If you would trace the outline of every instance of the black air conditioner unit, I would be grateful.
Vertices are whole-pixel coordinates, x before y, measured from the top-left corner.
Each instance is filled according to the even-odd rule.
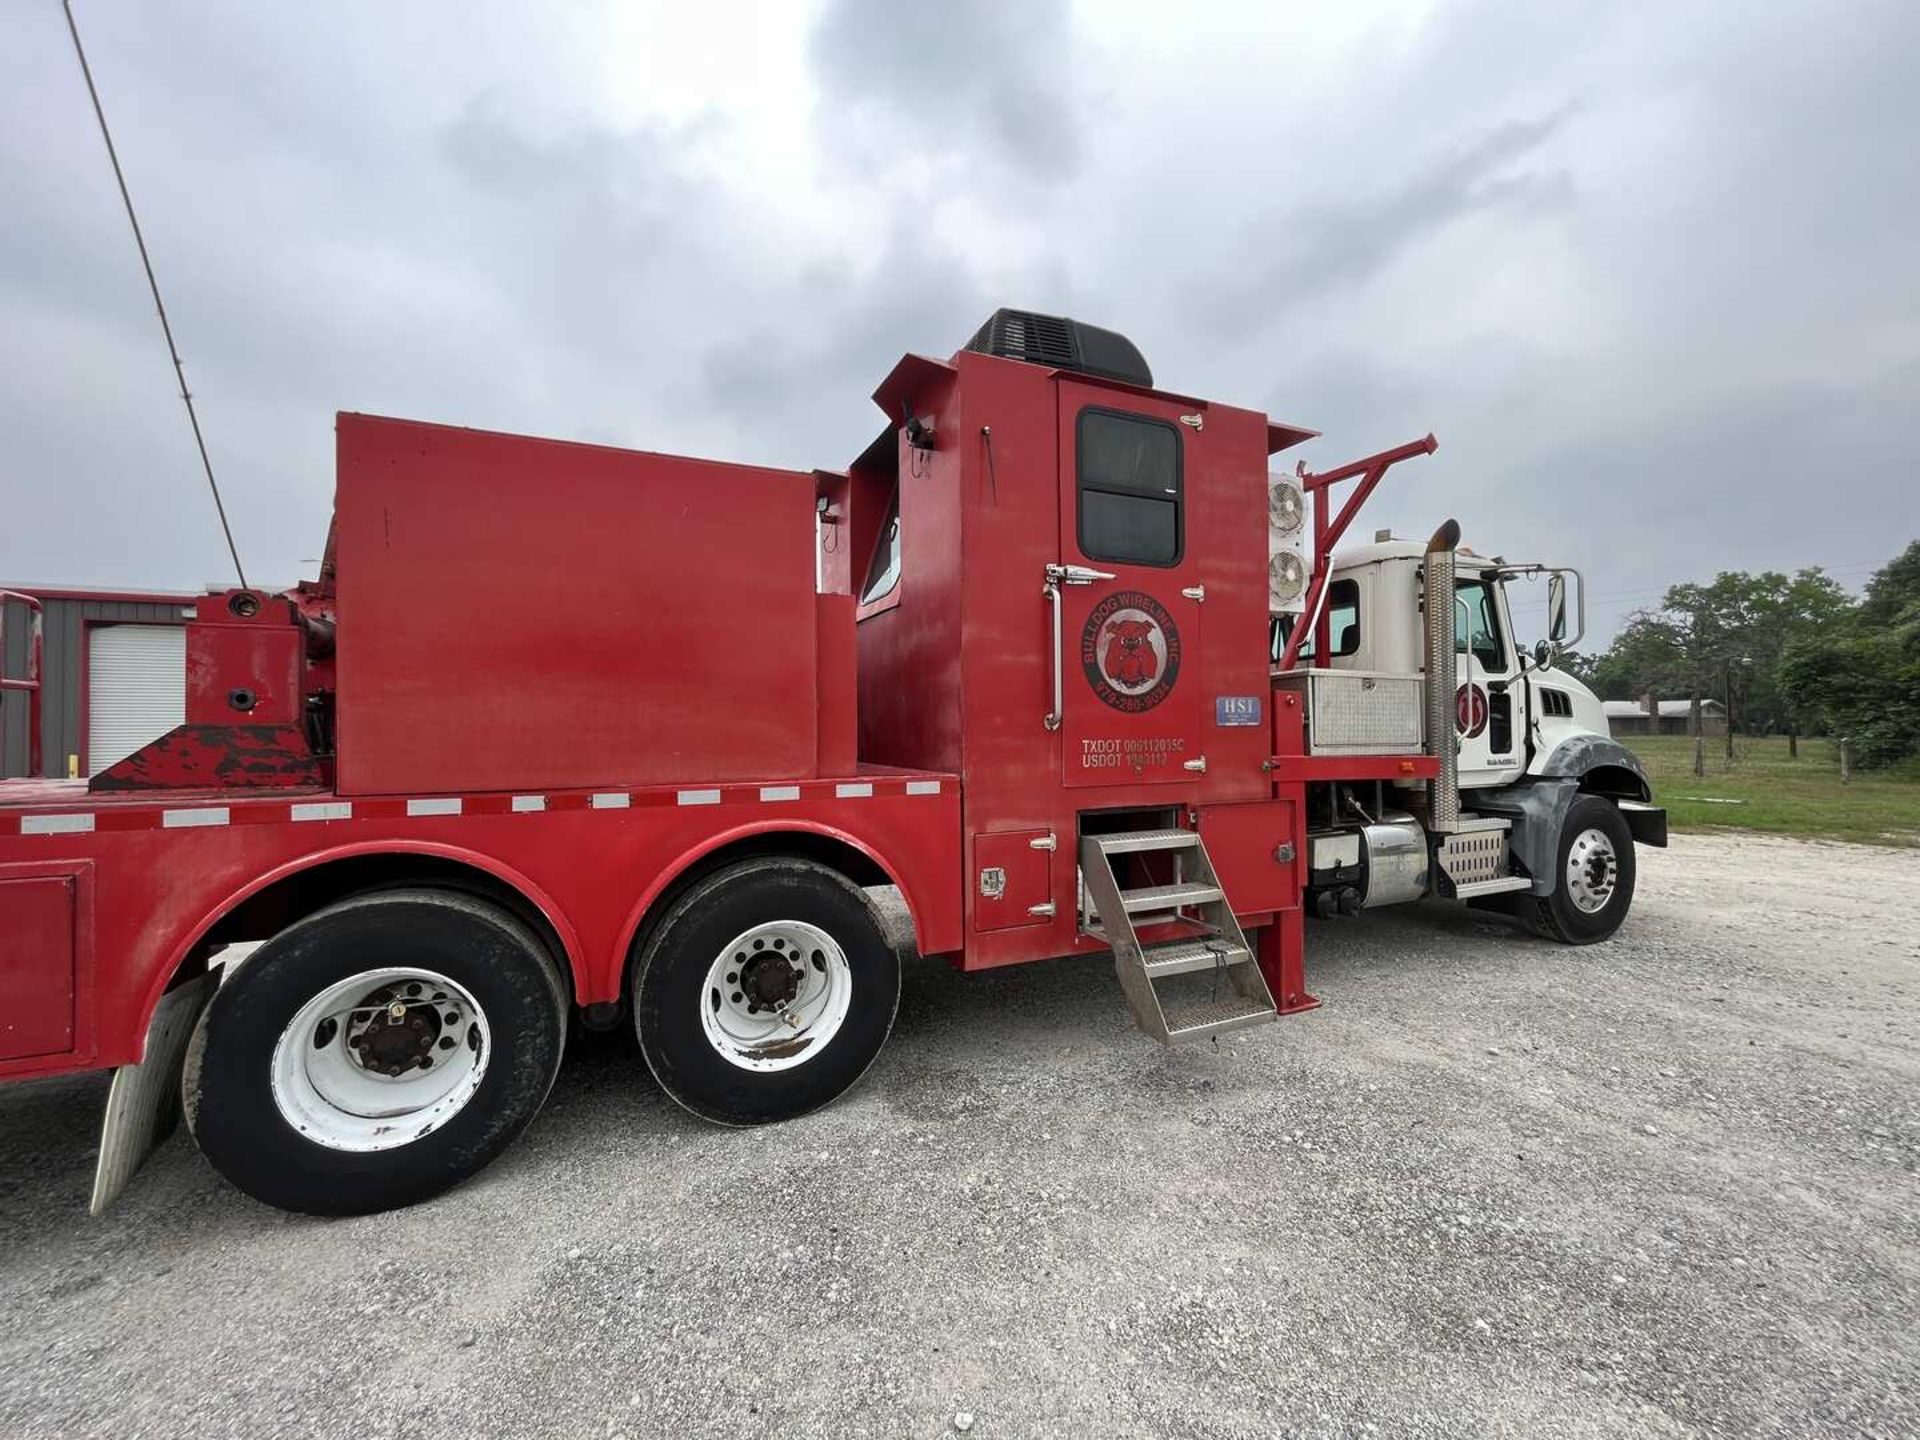
[[[1118,333],[1065,318],[1005,308],[996,311],[965,346],[965,350],[1096,376],[1150,388],[1153,374],[1136,346]]]

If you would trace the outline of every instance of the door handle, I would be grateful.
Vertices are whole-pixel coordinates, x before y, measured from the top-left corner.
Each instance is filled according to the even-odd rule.
[[[1114,574],[1074,565],[1048,564],[1045,568],[1046,581],[1042,592],[1050,606],[1051,662],[1051,709],[1043,720],[1044,728],[1050,732],[1058,730],[1063,722],[1062,604],[1061,591],[1063,585],[1088,585],[1097,581],[1117,578]]]
[[[1062,618],[1061,581],[1052,574],[1057,567],[1049,565],[1047,569],[1048,577],[1043,592],[1050,605],[1051,708],[1043,720],[1044,728],[1051,733],[1060,729],[1063,717],[1063,681],[1061,664]]]
[[[1099,581],[1116,579],[1115,574],[1075,565],[1048,564],[1046,568],[1047,579],[1051,582],[1072,585],[1087,585]]]

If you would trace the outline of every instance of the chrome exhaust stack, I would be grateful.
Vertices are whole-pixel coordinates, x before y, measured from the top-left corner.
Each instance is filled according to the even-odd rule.
[[[1434,833],[1444,834],[1456,829],[1459,818],[1459,793],[1457,763],[1458,739],[1455,716],[1457,677],[1454,623],[1456,550],[1461,536],[1458,521],[1450,519],[1435,531],[1427,546],[1424,563],[1424,665],[1426,677],[1426,731],[1428,752],[1439,760],[1439,775],[1429,783],[1429,824]]]

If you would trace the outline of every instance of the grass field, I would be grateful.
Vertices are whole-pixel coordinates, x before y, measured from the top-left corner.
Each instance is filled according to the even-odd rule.
[[[1672,828],[1685,830],[1742,829],[1888,845],[1920,846],[1920,766],[1911,763],[1891,771],[1855,772],[1850,784],[1840,782],[1836,745],[1821,739],[1802,739],[1797,759],[1789,759],[1787,739],[1735,736],[1733,760],[1725,758],[1723,737],[1708,736],[1705,743],[1705,777],[1692,775],[1693,739],[1685,736],[1619,737],[1644,760],[1653,782],[1656,802],[1666,806]]]

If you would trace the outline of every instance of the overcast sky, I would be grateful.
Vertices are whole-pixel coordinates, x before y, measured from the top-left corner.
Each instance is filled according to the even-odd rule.
[[[903,350],[947,355],[1000,303],[1070,315],[1129,334],[1165,385],[1324,431],[1301,455],[1321,468],[1434,430],[1441,451],[1398,472],[1360,523],[1422,534],[1451,512],[1476,548],[1582,566],[1602,630],[1670,582],[1732,568],[1824,566],[1852,587],[1920,531],[1920,86],[1920,4],[1675,3],[971,4],[173,4],[80,0],[77,10],[253,580],[283,584],[311,571],[330,513],[333,412],[351,409],[804,468],[844,465],[878,427],[868,394]],[[230,573],[144,284],[56,0],[0,0],[0,580],[197,588]]]

